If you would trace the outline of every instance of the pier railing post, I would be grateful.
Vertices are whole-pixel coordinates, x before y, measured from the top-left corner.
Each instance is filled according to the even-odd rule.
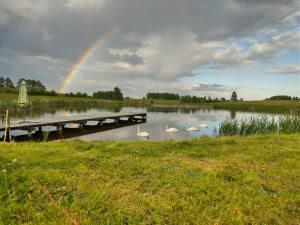
[[[58,124],[57,126],[57,130],[60,136],[61,134],[62,136],[64,125],[65,124]]]

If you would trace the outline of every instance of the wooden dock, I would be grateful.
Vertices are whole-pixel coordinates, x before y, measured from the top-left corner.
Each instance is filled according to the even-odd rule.
[[[65,127],[69,124],[78,124],[78,128],[84,129],[85,127],[89,127],[88,122],[97,122],[95,126],[100,127],[109,124],[111,129],[121,127],[125,125],[127,126],[146,122],[147,118],[147,113],[108,113],[104,112],[99,114],[93,115],[80,115],[64,117],[59,119],[40,120],[30,119],[26,120],[25,122],[21,121],[11,121],[10,123],[9,130],[23,130],[28,131],[28,136],[31,136],[34,131],[41,132],[43,127],[51,126],[56,128],[58,132],[62,133]],[[5,130],[5,125],[3,122],[0,126],[0,132]]]

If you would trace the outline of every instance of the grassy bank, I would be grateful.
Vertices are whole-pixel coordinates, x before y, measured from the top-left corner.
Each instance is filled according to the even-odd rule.
[[[287,113],[300,114],[300,100],[276,100],[254,101],[232,102],[226,102],[198,104],[187,103],[183,104],[176,100],[155,100],[133,99],[124,99],[124,101],[117,101],[100,99],[90,98],[68,97],[62,95],[57,96],[30,96],[31,107],[38,107],[47,105],[51,107],[74,106],[78,105],[91,106],[97,106],[102,104],[111,105],[125,106],[140,107],[172,107],[176,108],[180,107],[195,108],[209,108],[230,110],[243,111],[263,112],[276,113]],[[0,107],[5,107],[12,108],[16,107],[16,104],[18,97],[17,93],[12,93],[0,92]]]
[[[289,113],[300,114],[300,101],[298,100],[264,100],[262,101],[254,101],[232,102],[226,102],[214,103],[213,105],[215,109],[224,109],[242,111],[266,112],[273,113]]]
[[[214,138],[202,138],[198,140],[178,142],[71,142],[0,144],[0,219],[3,224],[151,224],[299,224],[300,220],[299,200],[300,196],[299,178],[300,170],[300,134],[294,135]]]

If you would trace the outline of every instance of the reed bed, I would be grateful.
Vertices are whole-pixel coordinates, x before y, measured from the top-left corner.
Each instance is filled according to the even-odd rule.
[[[287,134],[296,133],[300,132],[300,116],[281,116],[277,119],[268,117],[264,115],[257,117],[244,118],[240,119],[230,119],[228,118],[220,123],[218,132],[220,136],[231,136],[235,135],[246,136],[260,134],[271,134],[278,133]]]

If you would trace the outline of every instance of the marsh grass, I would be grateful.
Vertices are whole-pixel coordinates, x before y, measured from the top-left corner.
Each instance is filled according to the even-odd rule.
[[[244,118],[240,119],[230,119],[228,118],[220,123],[218,131],[219,135],[224,136],[229,136],[236,135],[245,136],[261,134],[276,134],[274,133],[281,134],[279,133],[288,134],[300,132],[300,116],[281,116],[277,119],[273,118],[263,115],[257,117]]]
[[[300,160],[299,135],[267,135],[263,136],[203,138],[191,141],[143,142],[117,142],[113,141],[95,142],[66,141],[42,143],[22,143],[0,144],[0,224],[195,224],[299,224],[300,218],[299,204],[300,194],[299,188]]]

